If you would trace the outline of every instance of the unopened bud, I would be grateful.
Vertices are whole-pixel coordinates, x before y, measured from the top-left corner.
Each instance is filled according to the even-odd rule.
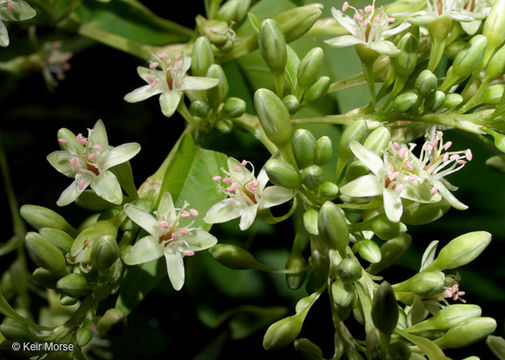
[[[375,241],[367,239],[363,239],[357,243],[358,251],[361,258],[371,263],[378,263],[381,259],[381,251],[379,247]]]
[[[57,289],[69,296],[74,297],[79,297],[84,295],[89,292],[88,284],[86,279],[83,275],[76,273],[71,273],[60,279],[57,283]]]
[[[125,331],[127,321],[126,316],[120,309],[112,308],[107,310],[97,323],[96,325],[96,329],[100,335],[105,335],[109,334],[111,335],[116,334],[121,334]]]
[[[486,104],[497,105],[501,103],[504,91],[505,85],[501,84],[497,84],[495,85],[489,86],[489,87],[485,89],[481,96],[480,101],[482,104]]]
[[[316,188],[324,182],[323,172],[322,168],[316,165],[312,165],[303,169],[301,173],[301,179],[304,185],[305,184],[308,188],[312,189]]]
[[[316,149],[315,164],[322,166],[328,163],[331,159],[333,155],[333,147],[331,139],[327,136],[323,136],[316,140]]]
[[[397,284],[395,284],[392,286],[395,291],[400,292],[411,292],[424,298],[426,298],[442,293],[444,289],[445,275],[443,272],[422,272],[415,275],[409,279]]]
[[[349,283],[345,284],[341,279],[338,279],[333,282],[331,286],[331,290],[332,298],[335,304],[342,308],[346,308],[350,306],[354,298],[354,287]]]
[[[323,4],[315,3],[288,10],[274,17],[274,19],[279,25],[288,43],[299,38],[307,32],[321,15],[323,6]]]
[[[327,76],[322,76],[307,89],[304,95],[304,103],[311,103],[316,101],[322,98],[326,93],[330,85],[330,78]]]
[[[38,284],[43,287],[52,289],[56,288],[56,284],[57,282],[61,277],[62,276],[58,274],[44,268],[40,267],[38,268],[37,268],[33,271],[32,276],[33,280]]]
[[[349,233],[344,212],[332,202],[326,201],[321,207],[318,218],[318,229],[319,233],[322,238],[330,248],[338,250],[342,256],[345,255],[345,250],[350,241],[349,237]]]
[[[499,77],[505,73],[505,46],[503,46],[493,55],[488,64],[485,68],[486,78],[488,81],[493,80]]]
[[[25,243],[29,256],[36,265],[51,271],[58,273],[64,272],[66,263],[65,258],[59,249],[46,238],[39,234],[34,232],[28,232],[25,239]]]
[[[405,342],[399,341],[393,341],[389,346],[388,352],[390,360],[409,360],[411,357],[411,351],[407,344]]]
[[[406,77],[412,73],[415,68],[417,63],[418,51],[418,41],[417,37],[412,34],[408,32],[399,41],[397,46],[400,52],[397,56],[391,58],[391,61],[397,76]]]
[[[396,327],[399,315],[398,312],[398,306],[393,289],[389,283],[385,281],[383,281],[376,291],[373,299],[371,315],[375,327],[385,334],[391,334]]]
[[[339,190],[338,186],[331,182],[327,181],[323,183],[317,188],[317,195],[321,198],[325,200],[329,200],[330,201],[334,199],[338,196]]]
[[[267,89],[258,89],[254,96],[254,102],[258,117],[262,127],[267,137],[276,145],[282,147],[290,142],[292,130],[291,119],[288,111],[282,101],[275,93]]]
[[[494,4],[489,13],[484,23],[482,34],[488,39],[489,45],[490,56],[495,49],[502,45],[505,41],[505,0],[497,0]]]
[[[24,323],[19,322],[15,320],[10,320],[5,322],[0,325],[0,331],[3,336],[8,339],[17,340],[33,341],[37,338],[36,334],[31,331]]]
[[[323,360],[322,354],[322,350],[315,344],[309,340],[305,338],[302,338],[295,340],[294,344],[295,350],[300,357],[305,360]]]
[[[388,129],[382,126],[373,130],[366,138],[363,144],[364,146],[378,155],[382,156],[383,152],[389,144],[391,140],[391,135]]]
[[[92,338],[92,334],[90,326],[81,326],[76,332],[76,341],[77,345],[81,347],[86,345],[90,342]]]
[[[290,94],[290,95],[285,96],[282,101],[291,115],[297,112],[300,107],[300,103],[298,99],[295,95]]]
[[[227,99],[226,100],[223,107],[223,111],[228,117],[233,118],[237,118],[241,116],[245,113],[246,108],[246,104],[244,100],[236,97],[231,97]]]
[[[190,107],[189,109],[192,114],[201,118],[207,118],[208,115],[210,110],[210,106],[208,102],[203,100],[196,100],[191,102]]]
[[[418,95],[414,92],[406,92],[401,94],[395,98],[392,105],[395,110],[399,112],[405,112],[407,111],[415,105],[418,101]]]
[[[463,102],[463,97],[459,94],[455,93],[451,93],[446,95],[443,106],[447,108],[448,109],[452,109],[454,108]]]
[[[436,76],[431,71],[426,69],[421,72],[416,79],[415,84],[418,93],[423,97],[427,96],[434,93],[438,87],[438,80]]]
[[[209,39],[205,36],[201,36],[196,39],[193,45],[192,54],[192,60],[191,67],[192,75],[197,76],[206,76],[207,72],[209,68],[214,62],[214,56],[211,44]]]
[[[221,6],[217,14],[216,18],[223,21],[230,22],[236,19],[240,4],[240,0],[229,0]]]
[[[465,321],[472,318],[477,318],[481,316],[481,309],[478,305],[470,304],[452,304],[443,308],[430,318],[416,324],[407,329],[408,332],[418,332],[434,330],[440,330],[445,331],[456,326]]]
[[[299,253],[294,252],[289,256],[285,269],[293,273],[286,274],[286,279],[288,287],[293,290],[298,289],[302,285],[305,278],[305,271],[307,267],[307,263],[304,257]]]
[[[322,67],[323,69],[324,57],[324,52],[320,47],[316,47],[309,51],[302,59],[300,63],[298,68],[297,79],[298,79],[297,86],[298,86],[304,89],[312,85],[319,78]]]
[[[504,173],[505,173],[505,155],[496,155],[486,160],[486,165],[490,167],[492,169],[499,172]]]
[[[496,321],[492,318],[484,317],[470,319],[448,330],[445,335],[433,341],[442,349],[451,348],[457,348],[464,347],[483,339],[492,333],[496,328]]]
[[[356,261],[349,258],[344,258],[337,266],[337,273],[342,282],[347,283],[351,283],[357,280],[362,277],[362,272],[363,270],[360,264]]]
[[[69,252],[71,248],[73,241],[72,237],[64,231],[54,228],[41,228],[39,232],[42,236],[46,238],[57,247],[61,250],[64,255]]]
[[[219,83],[215,86],[207,90],[207,96],[209,100],[210,104],[213,108],[217,108],[218,105],[225,101],[226,97],[228,93],[229,89],[228,81],[225,73],[221,66],[216,64],[212,64],[209,68],[207,72],[206,76],[210,78],[218,79]]]
[[[442,107],[444,103],[445,99],[446,96],[444,92],[440,91],[437,90],[437,91],[426,99],[425,107],[433,112],[436,111]]]
[[[308,210],[303,214],[303,221],[305,230],[310,234],[315,235],[319,235],[319,232],[317,227],[318,217],[318,211],[312,208]]]
[[[356,141],[361,143],[364,139],[366,135],[367,129],[366,122],[362,120],[359,120],[354,122],[347,126],[341,136],[339,144],[338,157],[338,161],[346,162],[353,154],[349,146],[352,141]]]
[[[490,335],[486,338],[486,343],[495,356],[500,359],[504,359],[505,357],[505,340],[503,337]]]
[[[231,120],[227,119],[220,119],[216,124],[216,129],[220,132],[224,134],[226,134],[230,133],[233,129],[233,123]]]
[[[297,188],[300,183],[300,176],[297,170],[290,164],[282,160],[276,159],[269,159],[265,165],[265,170],[267,174],[269,179],[273,184],[284,187],[289,188]]]
[[[59,300],[61,305],[66,306],[71,306],[77,303],[77,298],[62,294]]]
[[[59,229],[68,233],[72,235],[76,233],[76,229],[69,224],[62,216],[50,209],[44,207],[33,205],[23,205],[20,210],[20,213],[24,220],[25,220],[32,226],[36,229],[39,230],[44,227],[54,228]]]
[[[238,246],[230,244],[218,244],[213,247],[209,249],[210,254],[219,262],[227,267],[234,269],[245,269],[256,268],[258,264],[257,260],[253,256],[250,252]]]
[[[409,234],[403,234],[399,236],[385,242],[381,247],[381,259],[379,263],[371,264],[368,270],[371,274],[375,274],[391,266],[401,259],[411,245],[412,239]]]
[[[210,42],[222,50],[225,51],[233,45],[233,41],[234,35],[227,22],[214,19],[208,20],[201,16],[197,16],[196,19],[197,26],[199,33],[208,38]]]
[[[120,224],[118,216],[110,219],[99,221],[83,229],[75,239],[71,247],[70,256],[76,261],[82,264],[87,264],[91,262],[91,253],[94,241],[101,238],[108,239],[115,241]]]
[[[279,349],[293,342],[296,338],[300,332],[303,325],[303,319],[296,315],[284,318],[272,324],[267,330],[264,336],[263,341],[263,346],[265,350],[274,350]]]
[[[465,48],[468,42],[461,40],[452,43],[446,47],[444,51],[445,55],[452,60],[462,51],[464,51]]]
[[[259,49],[267,65],[274,74],[281,74],[284,70],[286,64],[287,58],[286,41],[281,29],[275,21],[271,19],[266,19],[261,24],[259,31],[258,39]]]
[[[455,75],[459,78],[463,78],[469,75],[480,66],[488,43],[486,36],[480,34],[475,36],[469,41],[468,45],[469,47],[467,51],[463,51],[458,54],[454,60],[452,67]]]
[[[313,135],[309,130],[303,129],[297,129],[293,136],[292,142],[293,152],[298,165],[302,168],[304,168],[314,164],[316,153],[316,140]]]
[[[93,242],[92,246],[93,246],[90,257],[92,266],[100,271],[104,271],[108,269],[119,257],[119,249],[117,243],[115,239],[107,238],[98,238]]]

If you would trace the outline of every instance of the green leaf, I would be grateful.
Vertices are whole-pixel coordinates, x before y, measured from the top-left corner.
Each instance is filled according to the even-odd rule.
[[[195,227],[200,226],[206,231],[212,226],[203,222],[203,216],[212,205],[220,201],[226,196],[220,191],[211,178],[220,172],[220,167],[225,167],[227,158],[224,154],[204,149],[196,146],[190,133],[186,132],[183,136],[180,143],[168,164],[158,198],[158,204],[163,193],[170,192],[175,202],[175,206],[181,208],[186,200],[191,206],[199,211],[199,215],[193,218]],[[165,259],[161,259],[137,266],[127,268],[122,280],[120,293],[115,306],[127,314],[131,312],[138,304],[157,284],[167,274],[166,270]]]
[[[396,330],[396,332],[406,339],[419,347],[427,356],[429,360],[443,360],[447,358],[441,349],[432,341],[422,337],[410,334],[404,331],[400,330]]]

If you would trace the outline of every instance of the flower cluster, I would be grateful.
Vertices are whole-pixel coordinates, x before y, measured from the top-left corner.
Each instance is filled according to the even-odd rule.
[[[211,78],[187,76],[187,72],[191,66],[191,57],[187,56],[178,55],[172,58],[165,53],[161,53],[153,55],[153,59],[150,63],[149,68],[143,67],[138,67],[137,71],[139,75],[147,84],[129,93],[124,97],[125,101],[132,103],[142,101],[150,97],[161,94],[159,99],[162,112],[166,117],[172,116],[176,110],[182,98],[184,91],[189,90],[205,90],[213,87],[217,85],[220,80]]]
[[[408,17],[408,21],[413,24],[419,25],[428,24],[442,17],[445,17],[463,23],[478,21],[486,17],[487,13],[489,12],[489,8],[484,1],[480,0],[426,0],[426,10],[422,10],[414,13],[401,13],[395,14],[395,16],[402,17]]]
[[[228,198],[214,205],[206,214],[204,221],[211,224],[225,222],[236,218],[241,217],[240,226],[241,231],[249,228],[253,223],[258,211],[278,205],[288,201],[295,196],[295,191],[278,186],[272,186],[265,188],[268,181],[268,177],[264,169],[260,171],[257,178],[254,175],[254,168],[252,164],[244,159],[241,163],[235,159],[231,157],[227,161],[228,166],[228,170],[221,169],[226,177],[216,176],[213,178],[218,184],[219,188],[228,196]],[[247,165],[251,165],[252,171],[247,168]]]
[[[9,38],[7,30],[4,21],[21,21],[26,20],[32,18],[36,15],[35,11],[29,4],[22,0],[0,0],[0,46],[5,47],[9,45]]]
[[[385,13],[384,8],[375,9],[374,4],[365,6],[364,9],[357,9],[349,5],[347,1],[343,5],[341,11],[332,7],[332,14],[336,21],[348,31],[351,35],[340,36],[326,41],[327,44],[334,47],[344,47],[361,44],[368,48],[381,54],[394,56],[399,53],[398,48],[390,41],[386,39],[410,27],[410,23],[402,23],[396,26],[392,26],[396,19]],[[355,12],[353,17],[344,14],[349,8]]]
[[[193,221],[186,225],[182,226],[181,221],[198,215],[198,211],[191,208],[187,210],[190,204],[186,203],[179,209],[175,207],[170,193],[164,193],[154,217],[148,212],[132,204],[126,204],[124,210],[129,218],[149,233],[135,244],[124,257],[124,263],[131,265],[140,264],[155,260],[163,256],[165,257],[168,276],[175,290],[181,290],[185,278],[183,256],[193,256],[195,252],[207,249],[217,244],[217,239],[212,235],[198,227],[192,227]]]
[[[109,146],[106,130],[102,121],[98,120],[93,129],[89,129],[89,134],[87,138],[80,133],[76,136],[66,129],[60,130],[58,140],[63,150],[53,152],[46,157],[51,165],[63,174],[74,179],[71,185],[66,188],[57,201],[57,206],[65,206],[77,199],[89,185],[98,196],[114,204],[121,204],[123,198],[120,184],[117,178],[109,169],[130,160],[140,151],[140,145],[136,143],[128,143],[115,147]]]

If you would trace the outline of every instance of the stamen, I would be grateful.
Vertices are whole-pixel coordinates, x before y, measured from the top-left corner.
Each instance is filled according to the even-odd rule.
[[[449,158],[449,154],[447,153],[445,153],[443,157],[443,162],[447,162]]]
[[[361,16],[357,14],[355,14],[354,17],[355,21],[360,22],[364,21],[363,20]]]
[[[373,6],[371,5],[367,5],[366,7],[365,5],[364,11],[367,13],[371,13],[373,10]]]
[[[230,177],[226,177],[222,179],[223,183],[228,184],[232,182],[232,178]]]
[[[7,8],[9,11],[13,11],[14,7],[13,3],[9,2],[7,4]]]
[[[349,7],[349,3],[346,1],[345,1],[342,6],[342,12],[348,11],[347,10]]]
[[[71,158],[70,161],[70,165],[73,167],[75,167],[77,163],[77,159],[75,156]]]
[[[91,160],[90,161],[94,159],[95,155],[95,154],[89,153],[91,154],[88,154],[87,158],[89,159],[87,160]]]
[[[459,158],[460,157],[456,154],[454,154],[450,156],[450,160],[455,161],[453,160],[458,160]]]
[[[196,253],[192,250],[184,250],[183,253],[185,256],[194,256],[195,254]]]
[[[401,149],[401,145],[397,142],[393,142],[392,144],[394,149],[398,151],[399,150]]]
[[[473,155],[471,150],[469,149],[467,149],[465,153],[465,156],[468,161],[471,161],[473,159]]]
[[[223,178],[220,176],[215,176],[211,179],[215,181],[219,181]]]
[[[95,150],[100,152],[103,151],[103,147],[101,145],[97,144],[96,143],[93,147],[94,150],[95,148]]]
[[[162,59],[167,57],[168,56],[166,52],[161,52],[157,54],[158,57]]]
[[[189,211],[192,216],[198,216],[199,212],[195,209],[190,209]]]
[[[247,160],[242,160],[241,165],[245,167],[247,164]]]
[[[448,143],[447,141],[443,147],[446,152],[451,146],[452,144],[452,141],[448,141]]]
[[[389,172],[388,177],[390,181],[394,181],[398,177],[400,173],[399,171],[395,171],[395,172],[390,173]]]
[[[399,196],[403,190],[404,186],[402,184],[398,184],[395,188],[395,191]]]
[[[182,229],[178,232],[183,236],[184,236],[188,234],[188,231],[186,229]]]
[[[159,221],[158,224],[158,226],[161,228],[167,229],[167,231],[170,227],[167,221],[161,220],[163,221]]]
[[[412,165],[412,162],[408,161],[407,161],[405,164],[410,172],[411,171],[414,169],[413,163]]]
[[[67,140],[63,138],[59,138],[58,141],[59,143],[64,144],[68,143],[68,140]]]
[[[464,160],[461,159],[456,162],[461,165],[465,165],[467,162]]]
[[[76,136],[76,140],[80,143],[84,145],[87,145],[88,143],[87,139],[84,137],[83,137],[82,133],[80,133]]]
[[[408,151],[407,147],[402,147],[399,152],[399,154],[398,154],[400,158],[403,158],[407,152]]]
[[[242,170],[240,167],[236,166],[232,168],[234,169],[233,170],[237,172],[241,172]]]
[[[190,212],[183,210],[182,212],[181,210],[180,216],[183,218],[187,218],[191,217],[191,216]]]
[[[182,66],[180,62],[176,62],[175,66],[176,66],[178,70],[182,70]]]
[[[156,69],[159,65],[159,63],[155,61],[151,61],[149,65],[150,69]]]
[[[416,176],[418,175],[413,174],[409,176],[408,179],[408,180],[414,182],[412,181],[416,181],[418,177]]]
[[[377,18],[374,19],[375,22],[379,24],[382,22],[382,19],[377,17]]]
[[[84,180],[80,180],[78,183],[79,189],[81,190],[85,189],[84,188],[85,183]]]
[[[435,186],[433,186],[430,192],[432,196],[436,194],[438,190],[439,189]]]
[[[391,23],[395,21],[395,18],[393,17],[387,17],[385,20],[389,23]]]

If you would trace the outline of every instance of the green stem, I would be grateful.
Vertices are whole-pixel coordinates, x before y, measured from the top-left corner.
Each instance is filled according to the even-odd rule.
[[[473,94],[471,98],[457,111],[463,114],[479,103],[480,98],[482,94],[486,88],[489,82],[490,81],[486,78],[475,94]]]
[[[282,99],[283,98],[284,88],[284,75],[281,71],[281,73],[273,74],[276,92],[278,96]]]
[[[234,125],[250,133],[260,141],[271,154],[277,153],[278,149],[267,137],[260,125],[258,118],[255,116],[246,113],[239,118],[232,119]]]
[[[375,81],[375,75],[373,69],[373,62],[366,62],[368,63],[363,63],[363,68],[366,79],[372,99],[372,107],[375,106],[376,102]]]
[[[434,72],[436,68],[440,62],[441,58],[442,58],[445,47],[446,41],[444,40],[439,40],[438,38],[434,38],[432,37],[433,40],[432,45],[432,49],[430,55],[428,66],[428,70]]]
[[[186,120],[189,125],[197,129],[201,127],[199,125],[187,107],[184,101],[184,98],[181,98],[177,108],[178,113]]]
[[[330,93],[350,88],[367,84],[366,79],[364,73],[358,73],[347,78],[337,81],[333,83],[329,86],[328,93]]]

